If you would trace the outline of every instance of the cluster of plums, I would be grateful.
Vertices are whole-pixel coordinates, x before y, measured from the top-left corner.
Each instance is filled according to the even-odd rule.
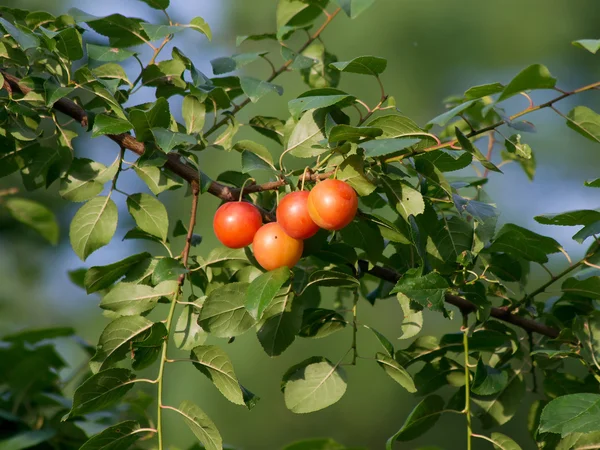
[[[276,213],[277,221],[263,225],[261,214],[254,205],[242,201],[223,204],[216,212],[213,223],[214,232],[221,243],[230,248],[241,248],[252,244],[255,258],[264,269],[271,270],[284,266],[291,268],[300,260],[303,250],[303,240],[312,237],[321,228],[328,230],[338,230],[349,224],[355,216],[358,205],[358,198],[353,188],[345,182],[333,178],[318,183],[311,191],[298,191],[287,194],[279,203]]]

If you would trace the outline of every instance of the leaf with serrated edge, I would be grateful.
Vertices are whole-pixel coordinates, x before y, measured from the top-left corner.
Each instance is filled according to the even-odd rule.
[[[206,450],[222,450],[222,439],[217,428],[210,418],[196,405],[188,401],[183,401],[178,408],[171,408],[176,412],[183,416],[186,423],[191,430],[204,446]]]
[[[142,193],[128,196],[127,201],[127,206],[129,211],[139,228],[143,231],[166,241],[168,232],[169,221],[166,209],[160,201],[153,197],[147,194]]]
[[[200,314],[199,322],[202,328],[214,336],[219,337],[229,337],[241,335],[254,325],[255,321],[244,307],[245,295],[250,284],[237,282],[228,284],[220,287],[210,292],[205,301]]]
[[[71,244],[76,254],[83,260],[96,250],[108,244],[112,238],[116,230],[118,218],[118,211],[114,202],[108,197],[99,196],[91,200],[80,208],[75,215],[71,223],[70,230],[70,236]]]

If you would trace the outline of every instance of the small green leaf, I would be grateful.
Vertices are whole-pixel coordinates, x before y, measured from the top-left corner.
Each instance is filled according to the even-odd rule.
[[[219,347],[212,345],[202,345],[192,349],[190,358],[191,358],[195,367],[210,379],[221,393],[231,402],[240,405],[246,404],[249,409],[254,405],[257,399],[254,395],[241,387],[234,372],[232,363],[226,353]]]
[[[122,368],[112,368],[96,373],[82,383],[76,390],[74,394],[72,409],[67,416],[70,418],[107,408],[122,398],[133,386],[133,381],[136,377],[130,370]]]
[[[489,170],[497,172],[502,173],[502,171],[492,163],[486,159],[486,158],[478,148],[460,131],[458,127],[455,127],[455,133],[457,137],[458,141],[463,149],[464,150],[470,153],[481,163],[483,167]]]
[[[421,277],[415,269],[410,269],[397,283],[391,293],[401,293],[405,295],[410,299],[425,307],[429,308],[435,311],[445,311],[444,302],[446,292],[449,286],[447,282],[442,276],[435,272],[431,272]]]
[[[57,101],[73,92],[75,88],[68,86],[64,87],[53,83],[49,78],[44,84],[44,88],[46,101],[46,106],[50,107],[54,105]]]
[[[311,91],[303,94],[303,96],[288,102],[288,107],[290,112],[295,119],[298,119],[305,111],[322,109],[330,106],[343,104],[344,105],[350,104],[354,102],[354,97],[350,95],[346,94],[316,95],[310,95]],[[316,91],[322,91],[317,89]]]
[[[204,303],[200,315],[199,323],[204,330],[217,337],[229,337],[241,335],[254,325],[254,320],[244,306],[247,291],[249,287],[249,283],[244,283],[236,282],[219,287],[211,291]]]
[[[168,36],[179,32],[184,30],[185,28],[181,26],[177,25],[165,25],[159,24],[141,23],[142,28],[146,33],[150,41],[154,41],[162,39]]]
[[[340,233],[344,242],[345,243],[355,248],[364,250],[370,261],[375,262],[380,259],[384,249],[384,243],[381,231],[377,225],[370,220],[356,219],[341,230]]]
[[[57,50],[68,58],[69,60],[74,61],[81,59],[84,55],[83,50],[82,37],[80,33],[76,28],[69,27],[62,30],[55,35],[54,39],[57,43]]]
[[[410,393],[416,392],[416,388],[413,380],[409,373],[394,359],[382,353],[376,353],[376,361],[388,375]]]
[[[5,19],[0,17],[0,24],[6,31],[17,43],[23,50],[26,50],[39,47],[40,43],[39,38],[33,33],[26,28],[18,24],[16,26],[12,24]]]
[[[140,426],[136,421],[125,421],[109,427],[105,429],[100,433],[93,436],[79,448],[82,450],[122,450],[130,448],[136,441],[143,437],[143,433],[139,432]]]
[[[255,103],[259,101],[263,97],[268,94],[272,92],[276,92],[281,96],[283,93],[283,89],[281,86],[262,80],[257,79],[252,77],[240,77],[240,85],[245,94],[249,97],[252,102]]]
[[[127,201],[128,210],[134,219],[138,227],[143,231],[159,238],[165,242],[167,238],[169,223],[168,216],[166,209],[162,203],[154,197],[147,194],[142,193],[128,196]]]
[[[554,88],[556,81],[545,66],[538,64],[534,64],[521,71],[504,89],[497,101],[499,102],[511,97],[523,91],[535,89],[550,89]]]
[[[501,371],[486,365],[479,359],[476,370],[475,377],[471,389],[473,393],[484,396],[496,394],[505,389],[508,383],[508,373],[505,371]]]
[[[108,134],[120,134],[125,133],[133,129],[133,125],[128,121],[121,118],[104,114],[100,114],[95,117],[94,124],[92,131],[92,137],[95,137]]]
[[[33,229],[53,245],[57,245],[59,238],[59,228],[54,213],[42,204],[28,199],[14,197],[6,199],[2,206],[6,207],[13,218]]]
[[[416,216],[423,213],[425,210],[425,205],[422,194],[406,183],[406,182],[386,176],[382,176],[380,179],[387,197],[391,205],[406,219],[411,215]]]
[[[210,40],[212,40],[212,32],[210,27],[208,23],[201,17],[194,17],[190,22],[188,26],[193,29],[203,34]]]
[[[398,291],[397,298],[404,313],[404,317],[401,326],[402,335],[397,339],[408,339],[417,335],[421,331],[423,324],[423,315],[422,311],[413,309],[410,303],[410,299],[405,295],[399,292]]]
[[[132,109],[130,113],[130,120],[134,127],[137,140],[144,142],[152,140],[153,136],[151,130],[154,128],[169,128],[171,117],[169,111],[169,105],[166,99],[161,97],[156,102],[150,110],[146,111],[139,109]]]
[[[325,127],[325,115],[323,111],[316,110],[310,111],[304,114],[294,127],[287,143],[286,151],[295,157],[304,158],[310,158],[324,153],[327,149],[320,143],[326,139],[324,131]]]
[[[157,146],[161,149],[166,153],[170,152],[174,147],[184,144],[190,145],[194,145],[197,143],[196,139],[192,136],[183,133],[175,132],[162,128],[152,128],[151,131],[155,139]]]
[[[341,124],[343,125],[336,125],[330,130],[328,139],[330,143],[342,141],[357,142],[363,139],[371,139],[380,136],[383,132],[381,129],[373,127],[355,127]]]
[[[345,371],[339,365],[335,365],[325,358],[321,357],[312,357],[290,368],[283,376],[282,387],[286,407],[291,411],[298,414],[314,412],[325,408],[339,401],[346,391],[347,384]]]
[[[376,0],[334,0],[352,20],[357,17],[363,12],[371,6]]]
[[[125,275],[134,265],[152,256],[148,252],[138,254],[134,255],[112,264],[104,266],[96,266],[92,267],[85,272],[84,285],[88,294],[110,287],[115,282]]]
[[[165,171],[158,167],[152,166],[141,166],[135,165],[134,169],[137,174],[147,185],[154,195],[158,195],[166,190],[171,190],[179,188],[183,185],[182,179],[174,175],[169,171]]]
[[[600,49],[600,39],[584,39],[580,40],[574,41],[571,43],[576,46],[584,49],[594,54]]]
[[[210,61],[214,74],[219,75],[235,71],[261,58],[266,53],[262,52],[254,52],[252,53],[245,53],[234,55],[230,57],[222,57],[214,59]]]
[[[537,222],[541,224],[548,225],[573,226],[578,225],[589,225],[600,220],[600,211],[592,210],[577,210],[556,214],[547,214],[534,217]]]
[[[334,67],[342,72],[378,76],[384,72],[387,66],[387,59],[371,56],[362,56],[353,59],[350,61],[332,63],[330,66]]]
[[[364,167],[364,160],[358,155],[350,155],[338,166],[337,179],[344,181],[350,185],[361,196],[365,196],[370,194],[375,191],[376,187],[372,180],[365,174]]]
[[[585,182],[585,186],[590,187],[600,188],[600,178],[598,178],[593,180],[587,181]]]
[[[580,279],[573,277],[566,279],[561,286],[562,291],[587,298],[600,299],[600,276],[593,276],[584,279]]]
[[[143,317],[139,316],[125,316],[116,319],[107,325],[100,337],[96,353],[92,358],[90,362],[90,367],[93,373],[97,373],[102,370],[110,367],[120,360],[124,358],[129,350],[129,343],[133,340],[137,338],[143,337],[145,333],[153,327],[154,323]]]
[[[585,106],[577,106],[570,111],[567,115],[567,126],[576,131],[583,136],[595,142],[600,142],[600,115]]]
[[[187,425],[204,446],[206,450],[223,450],[222,439],[217,428],[210,418],[197,406],[185,399],[175,411],[182,415]]]
[[[496,94],[504,90],[504,85],[500,83],[492,83],[488,84],[476,86],[470,88],[464,93],[464,97],[469,100],[473,100],[492,95]]]
[[[251,128],[267,138],[271,139],[280,144],[283,144],[283,135],[284,127],[285,123],[279,119],[274,117],[259,116],[255,116],[250,120],[249,124]]]
[[[394,355],[394,347],[392,343],[382,334],[370,326],[364,325],[364,327],[372,331],[373,333],[384,348],[386,351],[388,356],[392,357],[393,359]]]
[[[161,297],[175,292],[176,288],[169,292],[165,292],[164,286],[154,288],[150,286],[124,282],[120,282],[111,289],[109,293],[104,296],[100,304],[101,308],[113,311],[121,315],[128,316],[140,314],[150,310],[154,308]]]
[[[429,121],[427,125],[437,125],[441,127],[445,127],[449,121],[469,108],[477,101],[475,100],[470,100],[462,103],[442,114]]]
[[[76,254],[84,261],[92,253],[96,250],[108,244],[112,238],[116,230],[118,218],[118,211],[114,202],[108,197],[99,196],[86,203],[78,210],[73,219],[70,226],[70,238],[71,244]]]
[[[205,299],[205,296],[193,301],[198,306],[193,306],[191,305],[184,307],[176,323],[173,335],[173,339],[177,348],[181,350],[191,350],[195,347],[203,344],[206,340],[208,335],[198,323],[200,309]]]
[[[543,433],[547,432],[560,434],[562,438],[574,433],[586,433],[600,431],[600,394],[572,394],[559,397],[553,400],[543,409],[540,421],[539,432]]]
[[[86,14],[82,21],[86,22],[93,30],[100,34],[109,38],[110,46],[119,48],[124,47],[131,47],[136,45],[143,44],[147,39],[141,25],[142,20],[138,19],[128,18],[120,14],[113,14],[105,17],[99,18]],[[73,15],[74,9],[68,11]]]
[[[392,450],[395,441],[409,441],[415,439],[423,434],[435,425],[443,411],[444,405],[444,401],[439,395],[431,395],[422,400],[412,411],[398,432],[388,439],[386,446],[386,450]]]
[[[365,150],[365,157],[375,157],[384,156],[404,150],[420,142],[420,139],[408,138],[391,138],[389,139],[376,139],[359,144],[359,146]],[[406,151],[407,155],[410,152]]]
[[[279,0],[277,5],[276,18],[276,24],[279,35],[286,26],[292,29],[298,27],[302,27],[311,23],[323,13],[323,9],[327,6],[328,0],[313,0],[310,2],[305,2],[301,0]]]
[[[264,273],[253,280],[250,284],[247,291],[244,306],[251,316],[256,320],[260,320],[264,312],[271,304],[281,288],[289,278],[290,274],[290,270],[286,267],[281,268]]]
[[[360,283],[356,278],[343,272],[331,270],[318,270],[311,273],[308,279],[308,284],[303,288],[305,289],[312,285],[325,286],[350,287],[357,287]]]
[[[182,115],[186,125],[186,132],[189,134],[201,133],[205,122],[206,106],[194,96],[188,95],[184,97],[182,105]]]
[[[88,43],[86,44],[87,50],[87,54],[90,59],[102,62],[120,62],[125,60],[135,55],[137,53],[124,49],[118,48],[114,48],[103,46]]]
[[[303,337],[308,338],[322,338],[341,330],[345,328],[346,322],[343,316],[336,311],[320,308],[308,308],[304,310],[301,328],[298,334]]]
[[[277,297],[265,311],[257,333],[258,339],[266,354],[272,357],[282,354],[294,341],[300,329],[302,318],[302,309],[303,305],[299,302],[295,302],[293,293],[281,297]]]
[[[528,261],[534,261],[540,263],[545,263],[549,261],[547,255],[559,252],[561,247],[557,241],[549,237],[543,236],[526,229],[513,224],[505,224],[497,234],[492,243],[485,251],[490,253],[497,252],[504,252],[517,257],[522,258]]]

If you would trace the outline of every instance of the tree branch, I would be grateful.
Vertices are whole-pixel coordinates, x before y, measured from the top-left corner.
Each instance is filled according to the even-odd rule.
[[[513,314],[504,308],[492,307],[490,316],[519,327],[527,331],[534,332],[554,339],[558,337],[560,331],[555,328],[527,318]],[[396,272],[387,268],[376,266],[369,270],[367,261],[359,261],[359,266],[361,270],[383,280],[395,283],[400,279],[400,275]],[[446,302],[459,308],[462,314],[469,314],[475,312],[477,308],[474,304],[462,297],[450,294],[446,294],[445,299]]]

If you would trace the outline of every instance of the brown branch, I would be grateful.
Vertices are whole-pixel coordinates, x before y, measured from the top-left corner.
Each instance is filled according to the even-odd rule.
[[[519,327],[529,332],[534,332],[554,339],[559,336],[559,331],[555,328],[533,320],[514,314],[503,308],[493,307],[490,314],[494,318],[511,324]],[[400,279],[400,275],[396,272],[387,268],[376,266],[369,270],[367,261],[359,261],[359,267],[365,272],[376,277],[390,282],[395,283]],[[450,294],[446,294],[445,299],[446,302],[459,308],[463,314],[469,314],[474,312],[478,309],[473,303],[462,297]]]
[[[185,245],[182,254],[182,262],[185,268],[188,269],[188,260],[191,248],[194,229],[196,222],[196,218],[197,214],[199,197],[200,193],[200,188],[198,182],[191,182],[192,192],[192,202],[190,214],[190,218],[188,227],[188,231],[186,236]],[[185,279],[185,273],[181,273],[178,279],[178,284],[180,288],[183,286]]]

